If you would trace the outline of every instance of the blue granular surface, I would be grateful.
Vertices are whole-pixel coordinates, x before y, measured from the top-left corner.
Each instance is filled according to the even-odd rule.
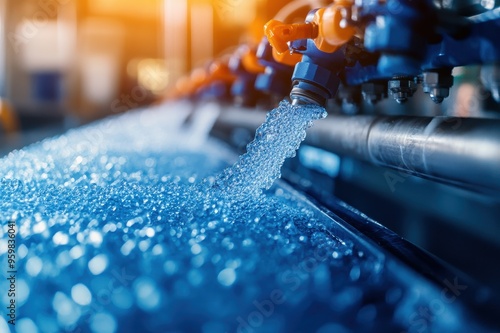
[[[367,243],[362,242],[291,189],[281,184],[272,185],[285,158],[293,155],[311,122],[324,116],[324,110],[313,107],[299,109],[282,102],[257,133],[257,139],[239,159],[221,143],[208,138],[200,145],[186,144],[193,134],[182,123],[189,112],[184,105],[168,105],[104,120],[11,153],[0,161],[0,250],[2,271],[6,271],[7,221],[15,221],[17,227],[16,326],[8,325],[6,316],[0,317],[0,331],[31,333],[76,332],[108,333],[121,332],[195,333],[310,332],[317,333],[422,331],[418,309],[428,307],[441,293],[416,274]],[[439,314],[424,322],[427,332],[460,331],[467,317],[458,303],[446,305]],[[10,303],[4,292],[0,300],[3,309]],[[0,290],[8,290],[8,280],[1,279]]]

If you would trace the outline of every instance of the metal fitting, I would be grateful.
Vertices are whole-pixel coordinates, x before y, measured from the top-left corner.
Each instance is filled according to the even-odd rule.
[[[453,77],[451,74],[451,70],[441,70],[439,71],[427,71],[423,72],[421,80],[422,86],[424,93],[428,93],[433,101],[437,104],[441,103],[444,99],[449,96],[449,90],[453,85]]]
[[[337,100],[341,102],[342,110],[345,114],[355,114],[359,113],[361,106],[362,99],[361,88],[360,86],[350,86],[342,84],[339,87],[336,97]]]
[[[290,94],[290,98],[294,101],[296,99],[303,100],[324,106],[327,100],[334,97],[337,91],[340,81],[336,73],[329,69],[307,61],[302,61],[296,65],[294,73],[292,77],[293,83],[293,88]]]
[[[325,105],[327,100],[324,97],[309,90],[301,88],[295,85],[290,93],[290,98],[292,102],[292,105],[315,104],[323,106]]]
[[[398,103],[401,104],[405,103],[408,99],[408,98],[413,96],[417,89],[417,85],[413,78],[407,77],[396,77],[388,81],[388,88],[389,92]]]
[[[374,105],[385,98],[389,95],[387,94],[388,90],[387,82],[368,82],[361,85],[363,99],[371,105]]]

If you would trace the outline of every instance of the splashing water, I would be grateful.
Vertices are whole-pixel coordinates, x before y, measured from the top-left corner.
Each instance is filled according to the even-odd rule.
[[[269,189],[275,180],[281,176],[281,168],[286,158],[294,157],[299,146],[306,136],[306,130],[313,125],[313,121],[326,117],[326,112],[324,108],[316,105],[307,105],[295,106],[286,101],[282,101],[279,106],[268,114],[265,123],[257,129],[255,139],[247,147],[247,152],[239,158],[238,162],[225,170],[217,177],[214,188],[218,189],[217,194],[232,200],[242,200],[250,196],[258,196],[263,189]]]

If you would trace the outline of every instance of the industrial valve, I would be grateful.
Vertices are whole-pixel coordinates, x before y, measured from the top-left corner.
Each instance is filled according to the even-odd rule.
[[[272,48],[267,38],[265,36],[259,45],[257,52],[258,61],[265,67],[264,72],[258,75],[255,84],[255,88],[258,90],[281,99],[289,94],[290,90],[290,80],[295,64],[301,60],[301,56],[286,53],[281,56]]]
[[[475,64],[497,64],[500,57],[500,44],[496,35],[500,18],[498,14],[488,12],[472,17],[466,17],[437,6],[431,1],[391,0],[385,1],[353,0],[336,0],[330,5],[310,11],[305,22],[289,24],[272,19],[265,25],[265,34],[273,48],[274,60],[283,63],[292,56],[301,55],[303,59],[296,63],[292,78],[290,97],[294,103],[314,103],[324,105],[328,99],[335,97],[340,86],[360,87],[362,94],[366,101],[372,104],[390,94],[398,103],[403,103],[414,94],[419,84],[435,103],[441,103],[448,95],[453,82],[451,72],[454,67]],[[497,80],[485,78],[486,85],[491,91],[498,92]],[[349,102],[350,96],[342,97]]]
[[[211,61],[205,68],[200,68],[193,70],[191,74],[187,77],[181,78],[176,84],[174,91],[166,98],[173,99],[198,98],[205,99],[209,98],[220,99],[225,99],[230,95],[229,91],[231,86],[235,80],[234,74],[230,71],[227,58]]]
[[[256,54],[256,47],[252,47],[248,45],[241,45],[231,57],[229,61],[229,68],[236,78],[231,88],[231,94],[234,98],[237,105],[248,106],[254,106],[260,98],[260,94],[255,88],[255,82],[258,75],[264,73],[265,68],[259,61]]]
[[[335,96],[341,81],[338,75],[345,66],[345,59],[343,45],[354,36],[355,31],[353,27],[345,25],[343,18],[344,13],[352,5],[351,1],[340,0],[328,7],[311,11],[308,15],[305,23],[286,24],[275,20],[268,22],[265,27],[265,33],[277,55],[292,54],[302,54],[302,60],[296,64],[292,77],[293,87],[289,94],[293,104],[310,103],[325,105],[327,100]]]

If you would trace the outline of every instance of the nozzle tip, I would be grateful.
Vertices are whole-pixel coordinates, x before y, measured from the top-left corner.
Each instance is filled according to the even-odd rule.
[[[290,98],[292,102],[292,105],[301,105],[314,104],[318,105],[323,106],[326,104],[326,99],[318,95],[300,88],[296,87],[294,87],[291,92],[290,94]]]

